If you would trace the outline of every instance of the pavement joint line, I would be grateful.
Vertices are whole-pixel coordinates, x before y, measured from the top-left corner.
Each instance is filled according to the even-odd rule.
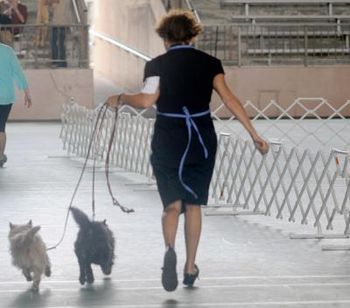
[[[322,279],[333,278],[349,278],[350,280],[350,275],[284,275],[286,276],[280,275],[274,276],[244,276],[210,277],[201,277],[201,281],[210,280],[223,280],[258,279],[264,279],[268,280],[275,279],[303,279],[318,278]],[[160,278],[148,278],[144,279],[140,278],[141,279],[111,279],[111,281],[116,282],[145,282],[160,281]],[[79,280],[45,280],[45,283],[75,283]],[[0,281],[0,285],[13,284],[27,284],[27,281]],[[102,283],[110,280],[106,280],[100,279],[102,280],[95,280],[95,283]]]
[[[247,284],[215,285],[201,285],[199,289],[222,289],[255,288],[289,288],[293,287],[294,288],[301,287],[305,288],[306,287],[329,287],[350,286],[350,282],[348,283],[300,283],[302,284],[294,283],[268,284]],[[160,286],[138,287],[116,287],[112,289],[120,291],[138,291],[159,290],[164,289]],[[0,290],[0,294],[3,293],[14,293],[21,292],[24,290],[16,289],[8,289],[4,290]],[[65,292],[71,292],[72,290],[71,288],[67,289],[63,288],[55,288],[54,291]],[[96,285],[96,287],[101,287],[100,285]],[[88,287],[93,287],[94,285]],[[78,284],[78,281],[75,282]]]
[[[221,278],[222,280],[229,279],[227,280],[234,279],[296,279],[317,278],[350,278],[350,275],[265,275],[254,275],[250,276],[246,275],[247,276],[237,276],[209,277],[201,278],[201,280],[206,280],[204,279],[211,280],[216,279],[220,280]]]
[[[46,157],[50,159],[54,159],[58,158],[56,159],[63,158],[74,158],[74,156],[62,155],[56,155],[58,156],[53,155],[50,155]]]
[[[219,307],[232,307],[261,306],[265,306],[269,307],[274,306],[286,306],[305,305],[314,305],[345,304],[349,304],[350,300],[344,299],[345,300],[338,299],[336,300],[329,300],[321,301],[323,300],[313,301],[270,301],[262,302],[264,301],[254,302],[224,302],[190,303],[179,303],[178,301],[174,300],[168,303],[158,304],[119,304],[115,303],[110,305],[101,305],[87,306],[93,308],[110,308],[114,307],[129,308],[146,308],[169,307]],[[50,308],[77,308],[82,306],[78,305],[62,306],[50,306]]]

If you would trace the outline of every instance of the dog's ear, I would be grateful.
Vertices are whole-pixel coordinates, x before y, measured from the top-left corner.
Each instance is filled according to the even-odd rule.
[[[104,225],[107,225],[106,220],[106,218],[103,222]]]
[[[15,227],[14,226],[10,221],[9,226],[11,230]]]
[[[32,227],[32,220],[31,220],[26,224],[31,227]]]

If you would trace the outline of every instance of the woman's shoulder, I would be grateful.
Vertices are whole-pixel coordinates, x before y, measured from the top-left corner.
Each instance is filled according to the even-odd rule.
[[[15,56],[16,56],[14,50],[9,46],[5,44],[1,43],[0,44],[0,61],[2,66],[4,63],[8,63],[7,64],[11,63]]]
[[[153,61],[153,62],[157,62],[161,61],[161,59],[165,58],[167,54],[168,53],[165,53],[161,54],[151,59],[150,62]]]
[[[15,52],[14,51],[13,48],[8,45],[4,44],[0,42],[0,49],[3,53],[7,53],[11,54]]]
[[[198,56],[202,58],[207,61],[220,62],[221,60],[203,51],[196,48],[195,50],[194,48],[194,50]]]
[[[154,58],[153,58],[146,62],[146,68],[155,67],[157,66],[160,60],[161,56],[162,55],[158,56]]]
[[[186,50],[186,52],[182,52],[176,55],[180,57],[180,58],[185,57],[191,55],[193,60],[195,61],[199,61],[207,63],[220,64],[221,60],[203,51],[196,48],[190,49],[192,50]],[[162,63],[162,62],[167,63],[168,61],[172,61],[173,62],[175,60],[172,53],[166,52],[160,55],[159,55],[147,62],[148,67],[149,66],[156,66]],[[190,51],[190,54],[186,53]]]

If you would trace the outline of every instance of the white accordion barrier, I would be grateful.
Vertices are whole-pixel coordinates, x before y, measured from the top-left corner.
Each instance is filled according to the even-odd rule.
[[[291,238],[350,238],[350,154],[348,150],[332,148],[328,150],[316,151],[309,149],[301,149],[291,144],[269,138],[271,149],[267,155],[263,156],[256,150],[252,142],[244,140],[229,132],[218,132],[218,149],[216,163],[210,190],[211,204],[206,211],[206,215],[234,215],[251,214],[272,216],[295,223],[314,225],[315,234],[292,234]],[[110,154],[110,165],[144,175],[153,183],[150,161],[150,144],[155,119],[143,117],[144,112],[139,112],[126,107],[127,112],[119,111],[114,142]],[[89,110],[72,101],[64,106],[62,114],[62,127],[60,136],[67,153],[86,158],[89,144],[95,124],[98,110]],[[109,139],[114,123],[115,114],[108,109],[99,130],[94,147],[95,159],[103,161],[106,157]],[[344,246],[333,246],[323,246],[324,249],[350,249]],[[214,114],[215,126],[220,128],[224,126]]]

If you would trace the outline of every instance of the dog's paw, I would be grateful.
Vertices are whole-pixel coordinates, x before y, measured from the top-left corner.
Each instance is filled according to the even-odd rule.
[[[33,280],[29,271],[25,270],[22,271],[24,272],[22,272],[27,281],[29,282]]]
[[[94,276],[92,275],[87,275],[87,281],[86,279],[87,283],[92,284],[94,283]]]
[[[101,267],[102,272],[106,275],[110,275],[112,272],[112,268],[107,268]]]
[[[31,289],[32,292],[37,293],[39,292],[39,284],[37,283],[33,283]]]
[[[85,276],[81,275],[79,278],[79,281],[81,285],[84,285],[86,281]]]
[[[45,275],[46,277],[50,277],[51,275],[51,269],[48,265],[45,269]]]

